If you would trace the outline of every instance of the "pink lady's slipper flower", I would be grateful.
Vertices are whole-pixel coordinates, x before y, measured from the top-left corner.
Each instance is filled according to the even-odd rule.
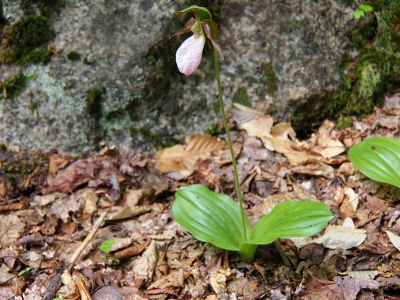
[[[194,12],[195,18],[190,19],[183,28],[179,30],[171,37],[192,31],[193,35],[184,41],[178,49],[176,53],[176,62],[180,72],[186,75],[191,75],[198,67],[201,62],[202,54],[206,39],[206,37],[209,38],[217,52],[223,57],[219,46],[215,41],[218,31],[216,23],[212,21],[210,12],[206,8],[193,5],[186,9],[177,13],[180,17],[190,12]]]
[[[178,68],[180,72],[186,75],[191,75],[198,67],[201,62],[203,49],[206,41],[204,34],[194,34],[183,42],[176,52],[176,61]]]

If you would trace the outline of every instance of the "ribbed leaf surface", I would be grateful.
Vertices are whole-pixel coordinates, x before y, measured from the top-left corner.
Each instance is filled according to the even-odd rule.
[[[232,199],[226,195],[214,193],[204,186],[200,185],[192,185],[180,188],[176,193],[176,199],[172,208],[175,221],[190,232],[198,240],[211,243],[220,248],[235,251],[239,251],[241,243],[245,241],[246,234],[240,220],[241,211],[239,205]],[[250,225],[247,218],[245,218],[245,227],[248,234],[250,231]]]
[[[312,236],[318,233],[324,229],[329,221],[333,216],[326,204],[322,203],[318,203],[311,200],[302,201],[288,200],[275,206],[273,210],[269,214],[265,216],[255,225],[251,231],[250,238],[246,243],[251,244],[267,244],[272,242],[278,238],[287,238]]]
[[[361,172],[371,179],[381,182],[388,183],[400,188],[400,140],[386,137],[375,137],[363,141],[353,146],[350,150],[348,154],[351,161]]]

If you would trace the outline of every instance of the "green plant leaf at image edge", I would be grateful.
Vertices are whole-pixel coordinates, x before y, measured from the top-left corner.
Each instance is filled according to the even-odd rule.
[[[375,137],[373,138],[367,139],[353,146],[348,153],[349,158],[356,168],[360,170],[363,174],[372,179],[381,182],[388,183],[400,188],[400,140],[394,138],[384,137]]]
[[[251,228],[247,217],[245,221],[246,232],[243,232],[243,227],[241,223],[241,211],[239,205],[232,199],[226,195],[214,193],[204,186],[200,185],[192,185],[180,188],[176,193],[176,199],[172,207],[174,218],[177,223],[188,230],[194,237],[201,241],[211,243],[220,248],[235,251],[239,251],[241,244],[246,240]]]
[[[368,5],[361,4],[359,7],[361,7],[359,8],[365,11],[374,11],[374,8],[372,6]]]
[[[286,201],[275,206],[271,212],[263,217],[253,228],[251,232],[248,244],[267,244],[272,242],[279,238],[307,237],[315,235],[324,229],[329,221],[333,218],[333,215],[326,204],[315,202],[311,200],[302,201],[286,200]]]

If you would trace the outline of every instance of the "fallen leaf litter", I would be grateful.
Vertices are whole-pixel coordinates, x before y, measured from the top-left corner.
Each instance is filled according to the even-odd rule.
[[[347,159],[347,149],[363,139],[376,136],[399,137],[400,96],[394,95],[386,98],[386,105],[361,121],[353,120],[353,127],[340,129],[327,119],[306,141],[299,141],[289,123],[278,123],[270,117],[254,110],[237,105],[229,111],[236,126],[233,136],[246,211],[253,224],[277,204],[287,199],[323,201],[328,205],[335,216],[326,230],[316,237],[290,240],[279,239],[275,243],[259,247],[254,263],[243,262],[237,254],[224,251],[198,241],[173,221],[171,210],[173,194],[179,186],[201,183],[218,192],[234,195],[233,173],[223,136],[216,138],[200,133],[187,138],[186,145],[179,145],[159,151],[155,156],[135,154],[108,147],[87,159],[70,157],[56,153],[41,153],[1,150],[0,197],[0,299],[52,299],[58,297],[66,299],[135,299],[195,298],[200,299],[393,299],[400,290],[400,269],[399,238],[400,222],[399,191],[388,185],[374,182],[357,171]],[[98,248],[105,240],[116,239],[108,255]],[[89,235],[101,215],[105,220],[93,237]],[[29,270],[18,277],[21,270]]]

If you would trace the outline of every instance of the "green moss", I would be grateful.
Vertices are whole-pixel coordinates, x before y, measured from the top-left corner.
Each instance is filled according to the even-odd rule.
[[[76,51],[72,51],[67,54],[67,58],[70,60],[79,60],[81,59],[81,55],[77,52]]]
[[[25,87],[28,80],[35,78],[36,76],[25,76],[21,70],[19,72],[10,79],[2,82],[0,82],[0,90],[2,90],[3,94],[0,94],[0,98],[16,98]]]
[[[10,174],[8,174],[4,177],[5,179],[5,181],[11,181],[13,178],[14,177]]]
[[[19,64],[23,64],[31,62],[36,63],[40,62],[44,63],[48,62],[51,56],[51,51],[39,47],[47,46],[45,44],[53,38],[54,34],[51,26],[47,18],[43,16],[29,16],[13,24],[10,36],[8,38],[8,42],[10,45],[10,51],[6,51],[2,60],[11,61],[15,61]]]
[[[94,88],[92,88],[86,91],[86,96],[85,100],[86,104],[86,107],[91,117],[92,117],[96,120],[98,120],[102,115],[102,108],[101,99],[106,90],[105,89],[104,87],[100,89]]]
[[[6,145],[4,144],[0,144],[0,151],[6,151],[7,149]]]
[[[3,169],[4,173],[18,173],[22,175],[26,174],[32,171],[32,165],[29,163],[21,163],[16,161],[12,161],[12,162],[3,165]]]
[[[400,31],[398,27],[400,20],[400,6],[398,1],[388,1],[388,5],[382,5],[382,1],[371,0],[364,3],[374,7],[374,12],[367,15],[352,32],[352,39],[359,52],[355,60],[351,60],[347,56],[343,60],[342,69],[343,89],[340,94],[332,95],[317,95],[297,107],[293,114],[292,123],[297,129],[321,122],[324,118],[335,119],[343,125],[347,123],[346,118],[350,116],[359,116],[371,113],[374,106],[384,103],[384,94],[397,89],[400,84]]]
[[[212,124],[210,127],[205,130],[205,134],[206,133],[212,136],[217,137],[219,134],[220,133],[218,124]]]
[[[144,125],[138,128],[136,127],[130,127],[130,130],[131,134],[136,134],[138,133],[149,140],[152,144],[158,148],[163,148],[170,147],[179,142],[179,140],[175,138],[169,138],[168,137],[169,141],[164,141],[158,136],[154,133],[149,130],[146,125]]]
[[[83,63],[89,65],[93,64],[95,61],[90,60],[85,56],[83,60]]]
[[[239,87],[234,94],[232,100],[233,103],[238,103],[245,106],[250,107],[251,107],[247,90],[245,87]]]
[[[352,118],[347,116],[343,116],[338,119],[337,124],[339,128],[347,128],[352,126],[353,122]]]
[[[279,82],[279,78],[277,77],[272,65],[272,63],[269,63],[264,66],[264,71],[266,78],[266,84],[267,94],[271,96],[273,95],[276,89]]]

